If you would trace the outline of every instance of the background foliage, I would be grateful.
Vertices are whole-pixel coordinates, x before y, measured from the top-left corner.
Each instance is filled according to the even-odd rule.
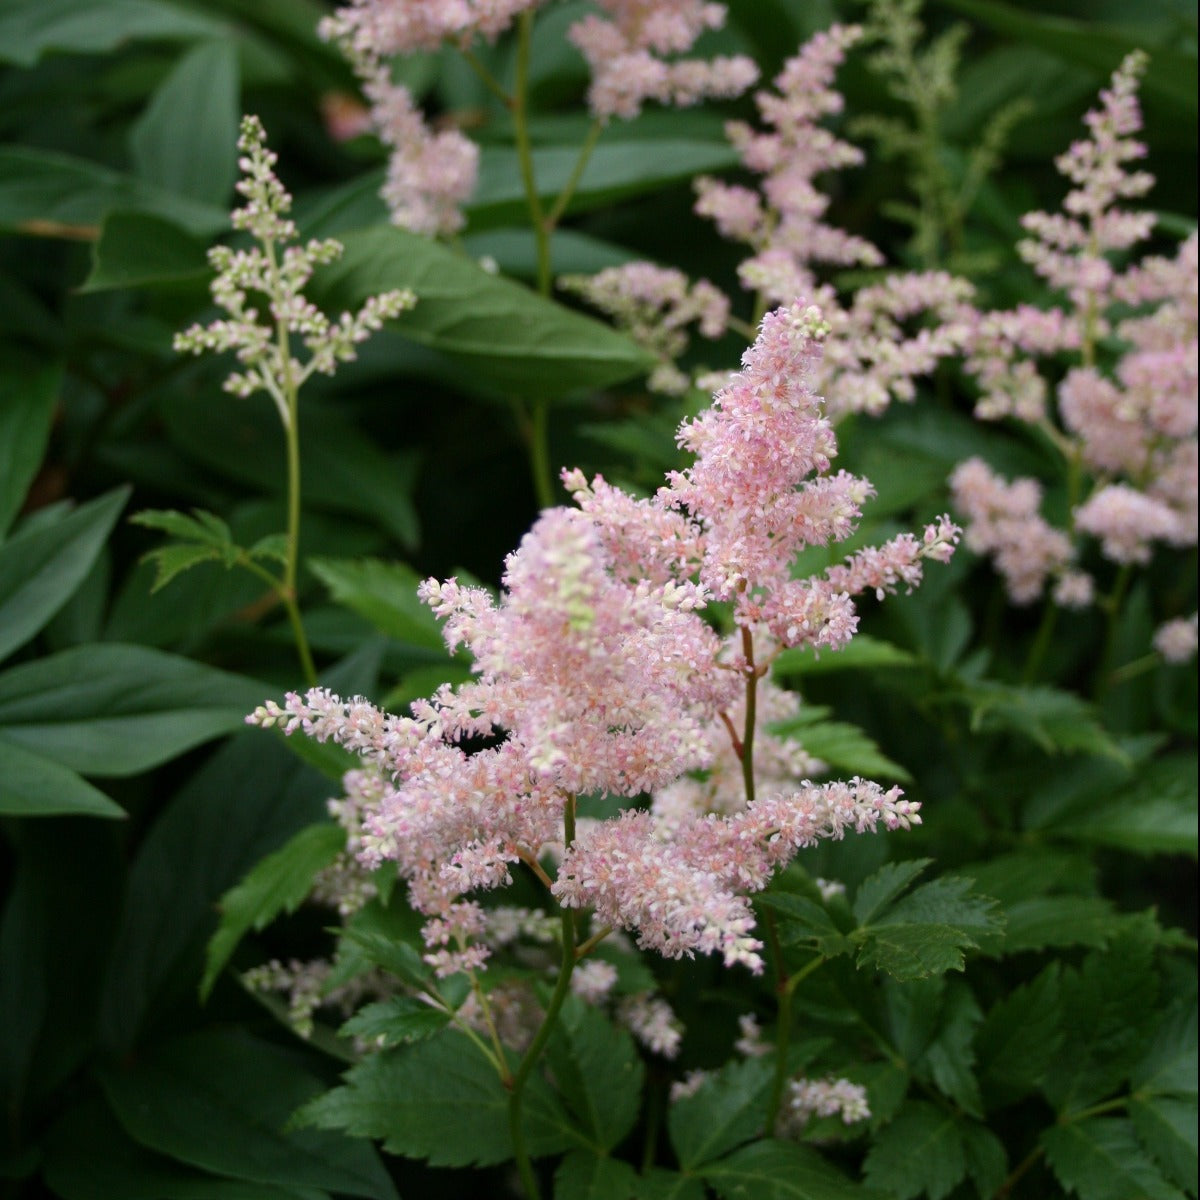
[[[171,334],[208,310],[206,246],[227,229],[241,113],[263,118],[305,235],[340,237],[347,254],[315,277],[313,298],[334,312],[386,287],[412,287],[420,301],[333,380],[315,379],[303,397],[303,609],[323,683],[395,706],[461,674],[412,590],[420,577],[466,572],[490,583],[538,509],[522,439],[525,403],[549,403],[552,459],[646,488],[677,460],[671,433],[687,404],[645,394],[646,353],[565,298],[541,299],[508,116],[450,52],[407,62],[406,79],[432,110],[457,114],[483,146],[481,179],[460,244],[447,248],[389,228],[379,199],[382,149],[368,137],[338,144],[327,133],[321,99],[354,89],[341,55],[315,37],[320,5],[290,0],[1,0],[0,21],[0,855],[0,1074],[3,1194],[85,1200],[256,1200],[497,1194],[507,1180],[495,1077],[435,1039],[361,1065],[323,1103],[326,1123],[377,1136],[400,1160],[344,1133],[287,1125],[291,1113],[336,1082],[344,1063],[296,1037],[225,970],[203,1004],[197,991],[222,896],[286,843],[276,876],[227,905],[223,954],[239,965],[324,951],[326,916],[297,907],[324,849],[293,837],[321,823],[343,760],[242,726],[246,712],[299,683],[288,624],[256,578],[227,566],[221,536],[192,554],[202,565],[154,590],[158,535],[127,520],[138,509],[206,509],[244,546],[284,528],[283,440],[270,405],[220,391],[227,364],[175,355]],[[1077,1194],[1087,1200],[1195,1195],[1195,667],[1162,667],[1091,695],[1099,628],[1088,616],[1061,629],[1037,687],[1020,686],[1034,619],[1007,607],[986,567],[962,552],[951,567],[867,618],[847,653],[780,665],[814,707],[805,743],[838,771],[900,781],[925,808],[920,832],[820,847],[769,896],[790,953],[830,959],[797,994],[798,1062],[830,1063],[869,1089],[871,1129],[810,1128],[826,1151],[757,1137],[770,1071],[757,1060],[726,1063],[736,1014],[775,1018],[770,987],[706,962],[653,966],[687,1030],[681,1066],[721,1068],[697,1094],[664,1110],[669,1068],[581,1005],[549,1054],[559,1090],[531,1100],[537,1148],[559,1154],[556,1196],[917,1197]],[[1193,5],[936,0],[924,14],[932,36],[965,19],[957,99],[936,116],[938,162],[956,180],[995,111],[1030,97],[952,240],[919,239],[920,172],[899,146],[838,185],[839,221],[884,247],[893,262],[965,269],[996,306],[1037,297],[1012,249],[1021,213],[1060,201],[1051,159],[1076,136],[1080,116],[1123,53],[1140,45],[1152,56],[1143,91],[1162,250],[1195,226],[1196,18]],[[643,256],[734,288],[735,251],[691,213],[691,178],[735,166],[721,129],[734,105],[648,114],[606,132],[553,243],[556,272],[585,272]],[[860,541],[945,507],[945,476],[967,454],[1037,475],[1046,449],[1016,429],[976,425],[949,372],[919,404],[841,427],[844,463],[878,488]],[[587,125],[577,106],[587,79],[557,11],[540,23],[533,54],[533,123],[539,183],[555,195]],[[709,48],[752,52],[769,78],[803,38],[858,7],[796,0],[739,0]],[[1155,562],[1131,591],[1115,632],[1114,663],[1138,657],[1161,611],[1195,610],[1195,553]],[[912,119],[858,52],[840,77],[850,114]],[[462,1134],[446,1080],[479,1074]],[[850,901],[820,901],[815,876],[845,881]],[[704,354],[717,367],[740,353],[734,337]],[[512,49],[503,41],[486,55],[501,75]]]

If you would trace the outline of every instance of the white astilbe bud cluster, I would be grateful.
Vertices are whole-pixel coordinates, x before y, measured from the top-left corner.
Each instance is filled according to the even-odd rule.
[[[417,301],[411,290],[392,290],[370,298],[356,314],[345,312],[333,321],[306,299],[302,292],[316,266],[332,262],[341,255],[342,245],[332,238],[299,244],[296,226],[288,216],[293,201],[273,171],[277,156],[266,146],[264,129],[256,116],[245,116],[241,125],[239,165],[244,177],[236,185],[246,203],[232,214],[233,227],[250,233],[260,244],[245,250],[219,245],[209,250],[209,260],[217,274],[210,288],[214,302],[229,315],[204,326],[197,324],[175,336],[175,350],[194,353],[234,351],[244,370],[231,373],[224,386],[230,392],[243,398],[261,390],[271,395],[286,428],[292,420],[291,409],[298,389],[312,373],[333,374],[338,363],[354,360],[357,345]],[[304,362],[291,355],[289,339],[297,336],[309,353]]]
[[[865,1088],[845,1079],[831,1078],[817,1079],[799,1078],[788,1081],[776,1129],[777,1135],[785,1137],[799,1137],[813,1117],[840,1116],[843,1123],[849,1125],[869,1119],[871,1115]]]

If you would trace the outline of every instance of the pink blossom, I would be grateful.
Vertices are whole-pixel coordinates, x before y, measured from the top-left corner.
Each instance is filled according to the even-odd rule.
[[[1197,653],[1198,634],[1197,613],[1187,618],[1179,618],[1166,622],[1157,629],[1153,638],[1153,646],[1166,662],[1176,664],[1186,662]]]

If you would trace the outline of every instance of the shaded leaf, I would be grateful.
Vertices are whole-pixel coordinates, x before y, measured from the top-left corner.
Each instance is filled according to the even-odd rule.
[[[1192,1195],[1196,1194],[1200,1181],[1198,1174],[1197,1104],[1194,1097],[1188,1099],[1171,1096],[1155,1096],[1145,1099],[1135,1096],[1128,1102],[1127,1111],[1140,1142],[1169,1179]]]
[[[1130,1122],[1124,1119],[1092,1118],[1067,1125],[1056,1125],[1042,1133],[1041,1142],[1047,1161],[1066,1190],[1086,1200],[1183,1200],[1183,1194],[1165,1180],[1138,1142]]]
[[[281,913],[294,911],[310,892],[315,876],[346,848],[346,832],[340,825],[329,821],[307,827],[296,834],[281,848],[260,861],[238,885],[225,893],[220,900],[221,919],[217,930],[208,943],[205,970],[199,986],[201,997],[206,996],[244,935],[251,930],[262,930]]]
[[[668,1125],[671,1141],[681,1166],[687,1171],[711,1161],[762,1132],[766,1114],[766,1105],[773,1077],[773,1064],[763,1059],[730,1062],[705,1080],[694,1094],[681,1098],[671,1105],[668,1115]]]
[[[700,1173],[723,1200],[881,1200],[892,1192],[881,1193],[852,1182],[843,1176],[815,1151],[795,1144],[776,1141],[757,1141],[719,1161],[705,1165]]]
[[[93,250],[92,267],[79,290],[86,293],[125,288],[168,285],[181,286],[207,283],[213,274],[207,260],[205,243],[186,232],[169,220],[142,212],[112,211],[106,216]]]
[[[339,1034],[344,1037],[358,1037],[385,1049],[432,1036],[445,1028],[451,1017],[449,1012],[412,997],[398,996],[364,1006],[340,1028]]]
[[[967,1175],[966,1153],[960,1128],[953,1116],[925,1102],[914,1101],[906,1104],[897,1118],[878,1133],[864,1163],[864,1174],[867,1182],[885,1189],[899,1200],[907,1200],[925,1194],[932,1200],[943,1200]]]
[[[29,488],[43,459],[62,380],[62,364],[33,358],[6,348],[0,349],[0,537],[4,534],[21,508]]]
[[[445,645],[439,624],[429,607],[418,598],[417,588],[421,580],[412,568],[403,563],[369,559],[310,558],[305,564],[329,590],[334,600],[362,616],[387,636],[431,650],[445,653]]]
[[[119,805],[68,768],[56,761],[31,752],[0,739],[0,816],[47,816],[76,815],[123,819],[127,815]]]
[[[845,670],[866,669],[912,668],[918,661],[911,653],[889,642],[863,634],[856,634],[854,638],[838,651],[826,651],[818,655],[808,649],[798,648],[786,649],[777,656],[773,663],[774,672],[785,677],[795,675],[806,676],[826,674]]]

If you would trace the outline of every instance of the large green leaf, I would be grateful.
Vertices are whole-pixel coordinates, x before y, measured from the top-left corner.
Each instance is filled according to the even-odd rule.
[[[0,816],[45,816],[82,815],[121,819],[126,815],[123,809],[107,796],[77,774],[53,759],[26,750],[17,745],[0,740]]]
[[[601,207],[677,183],[688,183],[699,174],[724,170],[738,165],[738,154],[728,142],[675,139],[648,139],[601,143],[592,154],[566,211],[577,212]],[[508,148],[484,147],[480,157],[479,184],[465,207],[473,232],[489,225],[516,223],[527,214],[526,194],[516,153]],[[539,195],[552,203],[566,184],[578,159],[577,146],[546,146],[533,149],[533,167]]]
[[[48,440],[62,377],[62,365],[12,351],[6,347],[0,350],[0,538],[6,532],[21,507],[42,460]]]
[[[432,612],[417,596],[417,588],[421,580],[405,563],[368,559],[309,558],[305,564],[328,588],[334,600],[357,613],[389,637],[445,654],[446,647],[439,624]]]
[[[237,174],[237,143],[240,109],[238,60],[235,44],[227,38],[198,44],[178,61],[150,99],[149,104],[130,129],[129,142],[136,175],[149,182],[202,203],[224,204],[230,197]]]
[[[306,1122],[328,1129],[342,1129],[351,1134],[379,1139],[388,1152],[428,1160],[432,1166],[488,1165],[508,1160],[513,1154],[508,1125],[508,1095],[495,1070],[460,1033],[448,1031],[429,1040],[396,1050],[370,1055],[346,1073],[344,1085],[308,1104],[300,1115]],[[535,1075],[529,1079],[524,1098],[525,1138],[529,1154],[536,1158],[586,1144],[562,1112],[545,1082]]]
[[[1129,1102],[1127,1110],[1140,1142],[1171,1180],[1194,1196],[1198,1189],[1197,1151],[1197,1099],[1171,1096],[1153,1096],[1146,1098],[1135,1096]]]
[[[0,676],[0,738],[53,758],[77,772],[105,776],[127,776],[148,769],[206,741],[242,727],[246,714],[263,701],[263,688],[253,681],[177,656],[135,645],[98,644],[79,647],[11,668]]]
[[[229,25],[165,0],[16,0],[0,9],[0,60],[23,67],[32,66],[47,53],[55,51],[97,55],[111,51],[132,40],[184,41],[202,37],[229,36]]]
[[[564,1007],[547,1048],[547,1060],[554,1083],[579,1123],[598,1148],[609,1151],[620,1143],[636,1122],[640,1106],[644,1067],[628,1032],[615,1026],[599,1011],[572,997]]]
[[[885,1188],[899,1200],[908,1200],[926,1193],[933,1200],[943,1200],[967,1174],[966,1153],[958,1123],[952,1114],[927,1103],[909,1102],[897,1117],[877,1135],[864,1163],[864,1173],[869,1183]]]
[[[885,1193],[853,1183],[842,1175],[813,1149],[780,1141],[757,1141],[714,1163],[709,1163],[702,1168],[703,1177],[723,1200],[836,1200],[884,1200]]]
[[[94,247],[92,268],[79,291],[90,292],[155,285],[183,286],[205,284],[213,273],[207,261],[205,242],[184,231],[172,221],[148,213],[113,211],[106,216]]]
[[[285,1129],[294,1110],[322,1090],[322,1082],[302,1065],[295,1055],[242,1034],[210,1031],[180,1037],[140,1056],[131,1067],[106,1069],[100,1074],[104,1091],[124,1129],[138,1144],[204,1170],[266,1184],[318,1188],[381,1200],[394,1200],[396,1192],[370,1146],[327,1131]]]
[[[0,547],[0,660],[25,643],[39,631],[69,599],[91,569],[129,496],[129,488],[120,488],[86,504],[55,522],[41,522],[17,534]]]
[[[194,201],[88,160],[37,148],[9,145],[0,147],[0,230],[94,240],[105,215],[116,210],[150,213],[177,224],[189,233],[204,236],[217,234],[228,228],[228,214],[224,209]]]
[[[200,986],[201,995],[206,996],[243,936],[252,929],[261,930],[282,912],[292,912],[307,897],[317,872],[330,864],[345,847],[346,835],[341,826],[329,821],[303,828],[287,844],[259,862],[239,884],[225,893],[220,902],[221,918],[219,926],[208,946],[205,970]]]
[[[329,1193],[320,1189],[274,1185],[206,1174],[138,1146],[127,1137],[114,1117],[97,1097],[70,1108],[50,1131],[45,1150],[44,1174],[48,1184],[61,1200],[329,1200]]]
[[[472,261],[436,243],[398,229],[372,228],[343,235],[344,257],[318,273],[309,289],[311,297],[326,310],[357,308],[370,296],[392,288],[411,288],[418,296],[418,304],[391,324],[401,336],[438,350],[482,376],[493,389],[528,396],[543,396],[608,385],[645,372],[653,366],[653,358],[628,339],[603,324],[543,298],[514,282],[488,274]]]
[[[1110,1118],[1092,1118],[1075,1123],[1054,1126],[1042,1133],[1041,1142],[1048,1162],[1064,1189],[1086,1200],[1184,1200],[1184,1194],[1166,1181],[1138,1142],[1129,1120]]]
[[[778,655],[773,664],[774,673],[782,676],[823,674],[854,669],[876,670],[890,668],[909,669],[917,665],[917,659],[909,652],[889,642],[862,634],[858,634],[839,651],[826,651],[820,654],[806,648],[796,648],[785,650]]]
[[[672,1144],[682,1167],[688,1170],[715,1159],[761,1132],[765,1120],[767,1099],[773,1076],[773,1063],[757,1058],[728,1064],[705,1081],[693,1095],[682,1098],[672,1105],[668,1115],[668,1126]]]

